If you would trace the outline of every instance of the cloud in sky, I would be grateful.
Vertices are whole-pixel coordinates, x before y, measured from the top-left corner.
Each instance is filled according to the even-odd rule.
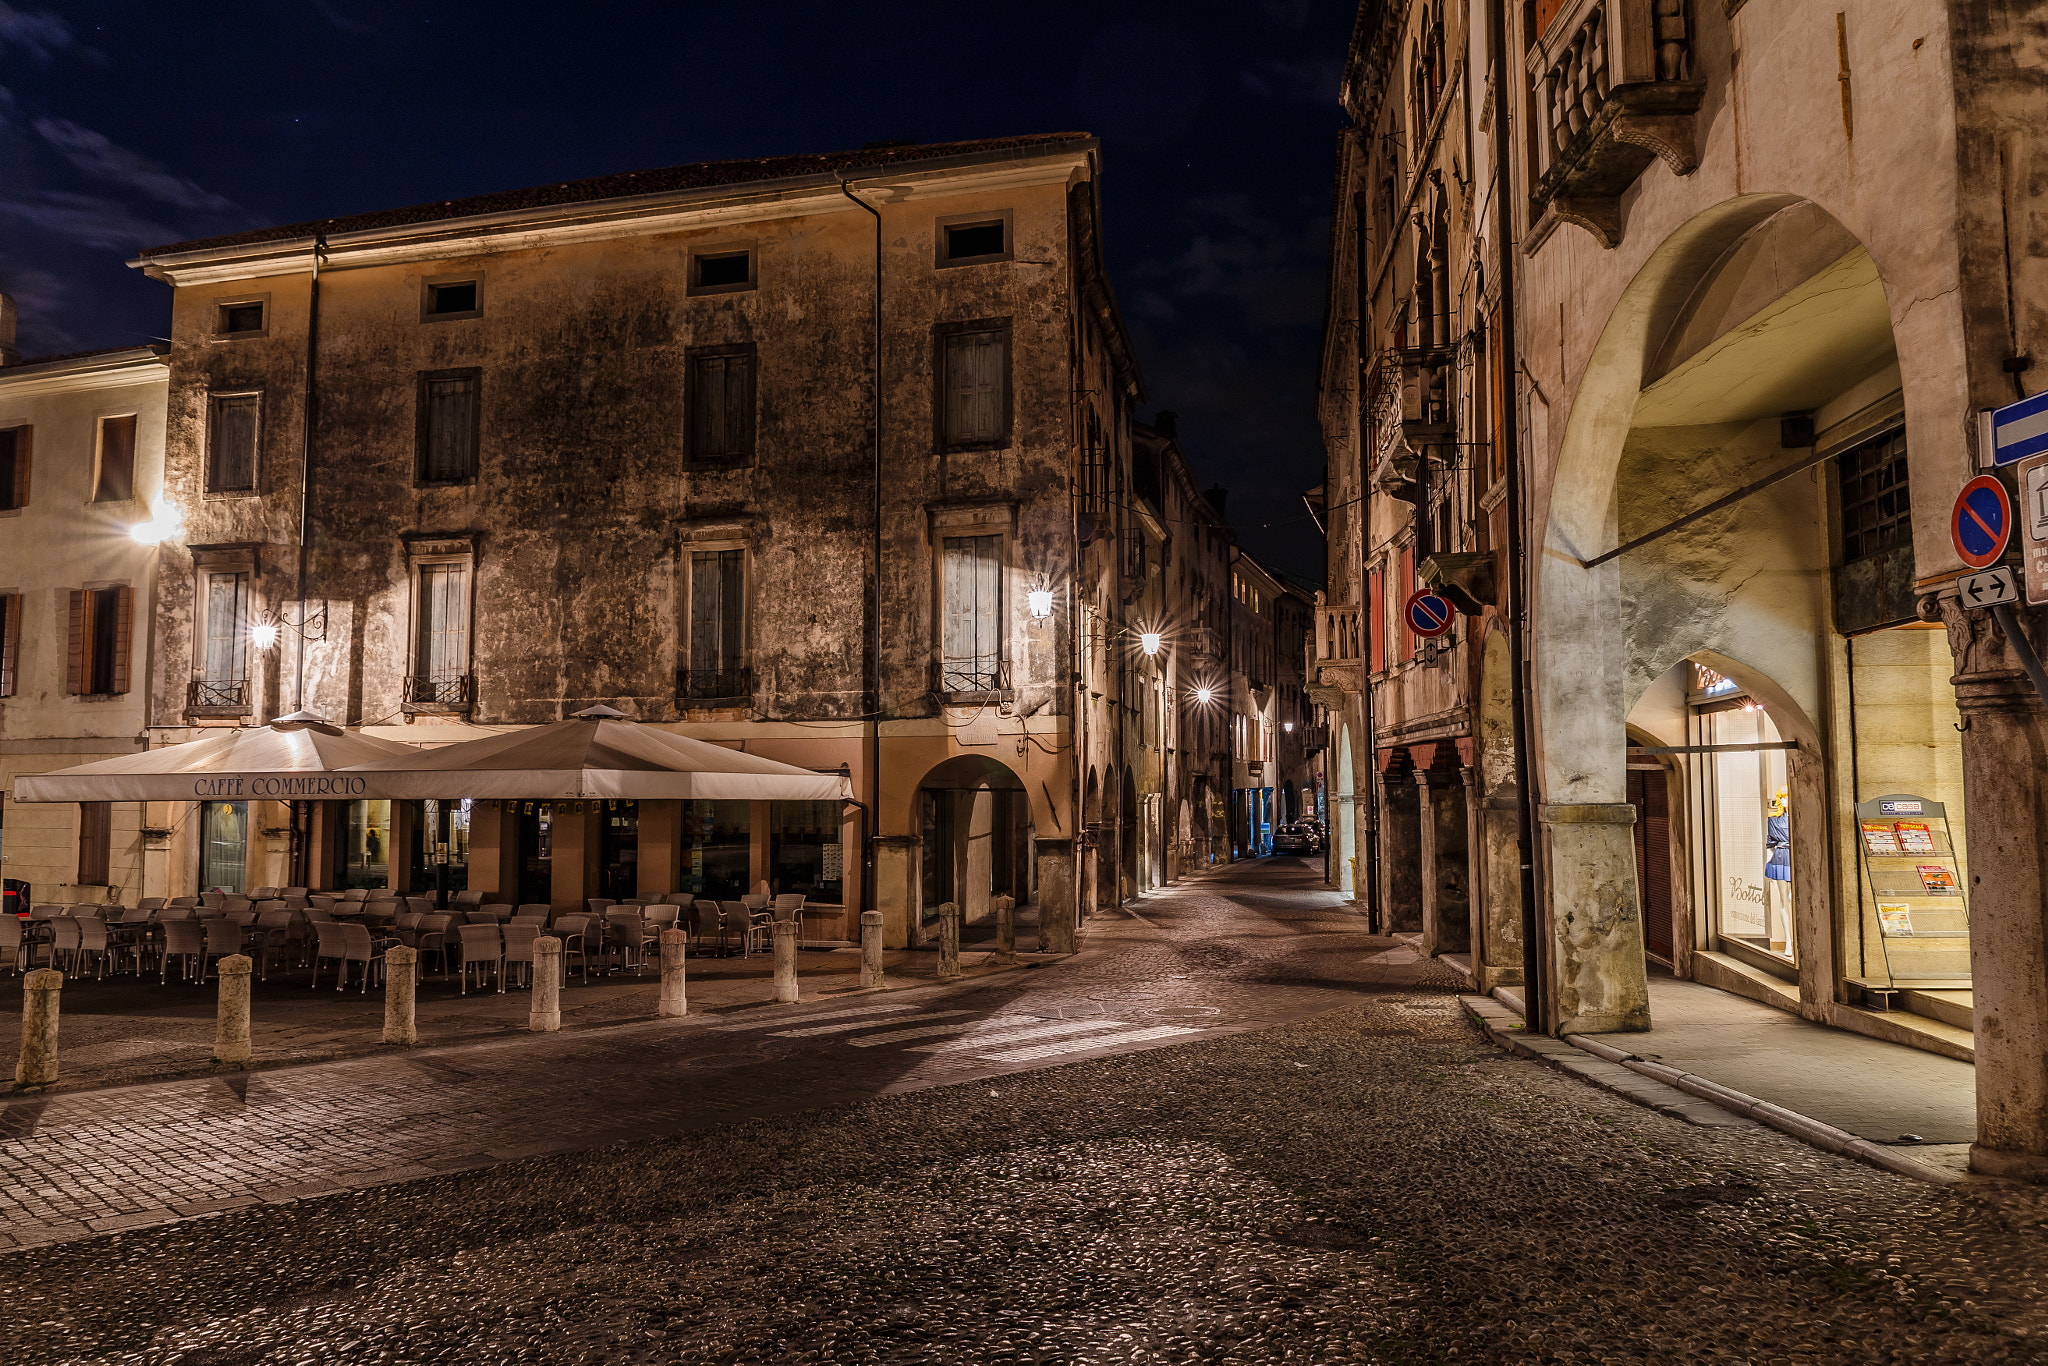
[[[180,238],[181,230],[138,215],[119,200],[61,190],[41,190],[0,197],[0,215],[62,239],[70,245],[125,253]]]
[[[139,192],[176,208],[205,212],[222,212],[234,209],[234,203],[164,169],[139,154],[117,145],[100,133],[62,118],[37,118],[33,125],[37,133],[73,166],[98,179]]]
[[[17,9],[4,0],[0,0],[0,51],[11,47],[25,52],[38,61],[47,62],[59,52],[78,47],[68,24],[59,16],[48,12]]]

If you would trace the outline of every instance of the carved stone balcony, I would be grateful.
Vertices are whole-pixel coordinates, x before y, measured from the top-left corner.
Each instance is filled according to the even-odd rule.
[[[1581,225],[1610,249],[1621,241],[1620,198],[1654,160],[1662,159],[1676,175],[1689,175],[1698,165],[1693,118],[1705,94],[1705,82],[1693,78],[1693,47],[1685,0],[1573,0],[1557,7],[1528,53],[1537,153],[1528,249],[1534,251],[1561,222]]]

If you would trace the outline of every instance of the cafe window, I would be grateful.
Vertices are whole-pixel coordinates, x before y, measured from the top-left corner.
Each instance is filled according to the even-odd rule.
[[[637,803],[630,801],[606,801],[600,810],[599,850],[599,895],[617,900],[639,895],[638,858],[638,818]]]
[[[385,889],[390,886],[389,855],[391,844],[391,803],[387,800],[360,800],[350,803],[345,840],[342,887],[349,889]]]
[[[411,889],[418,894],[432,894],[441,887],[442,855],[446,858],[446,886],[449,891],[466,890],[472,803],[469,799],[449,800],[427,799],[413,803],[410,849]]]
[[[747,892],[750,883],[752,802],[728,800],[698,800],[682,802],[682,871],[680,891],[711,900],[734,900]]]
[[[775,894],[803,894],[809,902],[843,904],[844,845],[840,803],[833,801],[790,802],[770,802],[770,887]]]
[[[207,802],[201,804],[201,851],[200,890],[240,894],[246,887],[248,812],[246,802]]]

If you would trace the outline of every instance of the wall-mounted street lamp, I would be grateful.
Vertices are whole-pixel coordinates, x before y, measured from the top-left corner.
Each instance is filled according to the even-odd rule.
[[[1156,656],[1161,648],[1162,635],[1158,632],[1145,632],[1140,634],[1140,643],[1145,656]]]
[[[1290,733],[1294,730],[1294,722],[1290,721],[1286,721],[1282,723],[1283,732]]]
[[[130,535],[141,544],[154,546],[174,536],[183,528],[183,516],[173,504],[163,503],[155,506],[149,521],[135,524],[130,527]]]
[[[1045,619],[1051,617],[1053,606],[1053,592],[1049,589],[1042,588],[1029,590],[1027,594],[1027,601],[1030,614],[1034,619]]]
[[[1210,687],[1205,685],[1197,687],[1194,691],[1194,697],[1197,702],[1206,705],[1214,699],[1214,690]]]
[[[268,650],[278,643],[283,632],[287,630],[307,641],[324,642],[326,637],[327,617],[326,605],[323,600],[317,616],[308,620],[302,603],[300,623],[295,624],[285,618],[281,611],[273,611],[248,627],[248,639],[258,650]]]
[[[249,631],[250,641],[259,649],[267,650],[275,645],[279,637],[279,628],[275,623],[263,622],[252,626]]]

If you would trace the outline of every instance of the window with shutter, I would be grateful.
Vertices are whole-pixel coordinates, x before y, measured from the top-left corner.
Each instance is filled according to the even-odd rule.
[[[469,642],[468,567],[462,564],[434,563],[418,566],[418,619],[409,703],[450,706],[468,702],[468,646]]]
[[[101,591],[100,596],[107,600],[105,610],[113,619],[113,644],[110,663],[110,693],[124,695],[130,691],[132,648],[133,590],[126,586]]]
[[[30,490],[30,463],[32,427],[22,426],[0,431],[0,510],[13,510],[28,506]]]
[[[421,483],[461,483],[476,477],[479,419],[478,398],[480,371],[435,372],[421,376],[419,393],[418,476]]]
[[[123,501],[133,497],[134,453],[137,418],[133,415],[102,418],[99,425],[98,462],[93,501]]]
[[[996,691],[1000,686],[1000,607],[1001,585],[1000,536],[991,535],[946,538],[943,543],[941,692],[972,693]]]
[[[687,368],[688,381],[689,451],[691,460],[704,462],[745,460],[753,454],[754,406],[754,349],[750,346],[709,349],[691,352]]]
[[[107,886],[110,881],[111,821],[111,802],[81,802],[80,809],[77,886]]]
[[[20,615],[22,599],[18,594],[0,595],[0,696],[13,696],[17,688],[17,665]]]
[[[690,598],[689,657],[683,689],[686,698],[724,698],[742,696],[749,690],[744,670],[744,552],[736,548],[693,552],[690,558]]]
[[[256,487],[260,395],[254,394],[216,395],[211,402],[207,481],[207,492],[253,491]]]
[[[201,675],[192,688],[192,705],[203,707],[241,707],[247,705],[249,601],[249,574],[242,572],[207,574],[205,592],[205,633]]]
[[[942,379],[942,440],[948,448],[988,447],[1006,444],[1007,436],[1008,326],[999,325],[950,332],[944,336],[941,361]]]
[[[1383,571],[1374,570],[1369,573],[1366,600],[1368,623],[1371,671],[1383,671],[1386,667],[1386,608],[1384,598]]]

